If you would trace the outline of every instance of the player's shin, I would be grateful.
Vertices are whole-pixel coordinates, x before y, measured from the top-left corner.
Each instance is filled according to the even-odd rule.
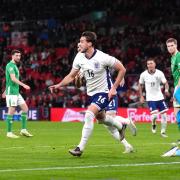
[[[157,114],[153,114],[151,115],[152,125],[152,133],[156,133],[156,126]]]
[[[166,132],[167,124],[167,115],[168,114],[165,113],[161,114],[161,134],[165,133]]]
[[[12,125],[13,119],[13,115],[7,115],[6,117],[7,131],[8,132],[12,132]]]
[[[21,117],[22,129],[26,129],[27,125],[27,112],[22,112]]]
[[[118,130],[116,130],[118,129],[112,126],[106,126],[106,127],[110,133],[114,138],[115,139],[121,142],[121,143],[124,147],[125,149],[124,153],[128,153],[133,151],[133,149],[132,145],[130,145],[124,137],[122,138],[121,138]]]
[[[94,113],[93,113],[90,111],[86,111],[85,117],[85,121],[82,131],[82,135],[81,140],[78,146],[82,152],[84,150],[86,145],[89,138],[92,133],[94,125],[94,121],[93,123],[95,117]]]
[[[129,151],[130,149],[130,151],[133,150],[132,146],[129,144],[125,138],[124,137],[121,141],[121,142],[124,146],[125,147],[125,151]],[[127,153],[128,153],[129,152],[127,152]]]
[[[116,130],[118,129],[112,126],[106,126],[106,127],[110,133],[114,138],[115,139],[119,141],[120,141],[120,135],[118,130]]]

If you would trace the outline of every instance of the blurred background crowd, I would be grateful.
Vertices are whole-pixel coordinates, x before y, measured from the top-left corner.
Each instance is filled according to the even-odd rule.
[[[180,42],[180,0],[175,0],[172,2],[168,0],[115,0],[111,1],[105,0],[76,0],[72,1],[68,0],[36,0],[28,0],[24,1],[18,0],[1,0],[0,11],[0,67],[1,91],[4,91],[5,77],[4,71],[7,63],[10,59],[11,50],[15,48],[20,49],[23,53],[22,62],[19,67],[21,75],[21,80],[31,86],[31,91],[21,92],[26,99],[27,104],[31,107],[86,107],[87,101],[85,86],[79,89],[75,88],[73,83],[52,95],[48,90],[48,86],[58,82],[71,70],[73,59],[77,52],[77,46],[78,40],[82,32],[88,30],[97,32],[98,40],[97,48],[113,56],[122,61],[127,70],[125,80],[126,84],[119,92],[119,106],[124,107],[128,107],[139,106],[138,81],[140,73],[145,70],[147,57],[155,57],[158,69],[162,70],[165,74],[170,86],[171,97],[166,97],[167,103],[172,106],[173,80],[171,76],[170,63],[170,57],[166,49],[166,43],[167,38],[174,37]],[[5,106],[5,100],[0,99],[0,106]]]

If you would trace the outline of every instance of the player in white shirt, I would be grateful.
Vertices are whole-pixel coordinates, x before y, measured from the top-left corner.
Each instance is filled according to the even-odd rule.
[[[123,138],[123,131],[124,131],[122,123],[111,116],[105,115],[105,111],[103,111],[107,106],[111,99],[117,94],[116,90],[122,80],[124,76],[126,71],[123,65],[115,58],[98,50],[94,48],[97,38],[94,32],[87,31],[82,33],[79,44],[80,50],[77,54],[73,62],[73,66],[69,74],[59,83],[55,85],[49,87],[50,91],[53,92],[53,90],[66,85],[73,81],[81,69],[86,80],[87,94],[91,97],[89,105],[85,115],[84,125],[82,131],[82,136],[79,145],[74,149],[69,151],[72,155],[76,156],[80,156],[84,150],[86,145],[89,138],[92,133],[94,125],[93,120],[98,115],[101,110],[103,113],[101,111],[101,116],[98,117],[98,121],[109,126],[112,126],[117,128],[122,138]],[[118,72],[116,80],[113,85],[109,78],[109,67],[114,69]]]
[[[126,118],[119,116],[117,116],[118,104],[118,95],[114,96],[105,109],[106,113],[106,115],[112,116],[113,118],[117,117],[115,118],[120,121],[120,122],[126,126],[127,125],[131,131],[132,135],[136,136],[136,127],[131,118]],[[133,146],[125,139],[125,137],[122,139],[120,136],[118,129],[116,127],[110,126],[105,125],[105,126],[110,133],[114,138],[115,139],[122,143],[123,147],[124,145],[125,151],[122,153],[130,153],[134,152]],[[80,88],[84,83],[85,85],[84,78],[82,72],[82,71],[80,68],[80,72],[75,78],[75,87]],[[124,78],[120,84],[119,88],[123,86],[125,82],[124,80]],[[96,118],[97,120],[99,115],[102,116],[101,115],[100,112],[99,114]],[[81,112],[84,113],[85,113],[85,111]]]
[[[148,104],[151,113],[152,125],[152,133],[156,133],[156,122],[158,115],[158,113],[161,114],[161,133],[162,137],[167,137],[166,133],[167,121],[167,116],[166,111],[167,113],[168,108],[164,100],[164,97],[161,90],[161,85],[162,83],[165,87],[165,93],[168,97],[169,95],[169,86],[167,81],[163,72],[157,69],[156,68],[156,64],[154,59],[153,58],[149,58],[147,61],[147,70],[141,73],[139,81],[139,85],[140,101],[142,103],[144,103],[143,88],[145,85],[146,96],[146,100]]]

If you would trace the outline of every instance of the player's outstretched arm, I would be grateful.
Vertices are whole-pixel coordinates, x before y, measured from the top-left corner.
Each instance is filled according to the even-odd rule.
[[[48,88],[51,92],[52,94],[55,89],[59,89],[59,88],[67,85],[72,82],[75,78],[79,71],[80,70],[77,70],[73,68],[72,68],[69,74],[66,76],[64,78],[60,83],[50,86]]]

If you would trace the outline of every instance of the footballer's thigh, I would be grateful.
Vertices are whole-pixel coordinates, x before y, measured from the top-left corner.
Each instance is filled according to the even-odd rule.
[[[8,113],[9,115],[13,115],[15,112],[15,111],[17,104],[17,95],[6,95],[6,105],[8,108]]]
[[[18,106],[20,107],[23,112],[28,112],[28,107],[24,99],[21,95],[20,93],[18,96]]]
[[[87,110],[93,112],[94,115],[96,116],[97,115],[99,111],[98,107],[94,104],[91,104],[89,105]]]
[[[98,94],[94,94],[92,97],[91,95],[89,99],[89,103],[90,105],[88,106],[88,110],[93,112],[95,116],[107,106],[108,102],[108,94],[106,93],[96,93]]]

